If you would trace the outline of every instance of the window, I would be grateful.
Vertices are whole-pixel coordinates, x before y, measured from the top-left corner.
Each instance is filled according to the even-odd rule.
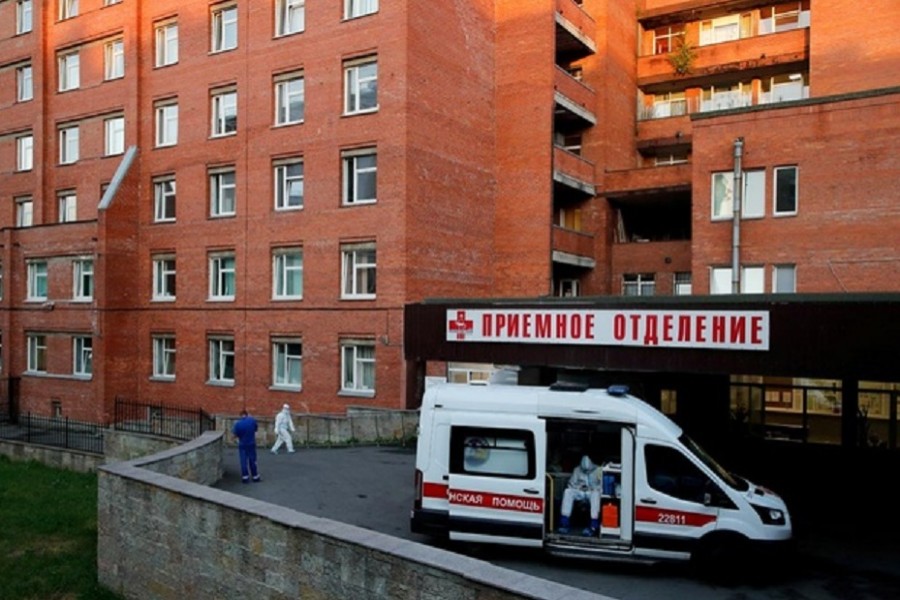
[[[774,215],[792,215],[797,213],[798,187],[798,168],[794,166],[774,168]]]
[[[233,49],[237,47],[237,6],[233,5],[226,5],[212,8],[212,22],[211,26],[212,30],[211,49],[212,52],[219,52]]]
[[[684,91],[674,91],[654,95],[653,100],[653,118],[663,118],[675,116],[681,116],[687,114],[687,103]]]
[[[33,225],[33,201],[31,196],[24,196],[15,199],[16,209],[16,227],[29,227]]]
[[[104,120],[105,140],[105,147],[104,151],[106,156],[118,155],[124,153],[125,139],[125,118],[120,116],[111,118]]]
[[[654,166],[667,166],[685,164],[689,162],[689,155],[687,150],[678,150],[680,151],[659,154],[654,157]]]
[[[363,16],[374,13],[378,11],[378,0],[344,0],[345,4],[345,18],[350,19]]]
[[[376,250],[374,242],[364,244],[350,244],[342,246],[342,280],[341,297],[347,299],[374,299],[376,292]]]
[[[372,340],[342,340],[341,345],[341,363],[342,375],[341,392],[373,394],[375,390],[375,346]]]
[[[727,498],[714,482],[710,479],[683,454],[677,450],[663,446],[649,444],[644,447],[647,479],[650,487],[659,492],[685,501],[703,504],[706,497],[715,496],[719,498]],[[714,490],[719,490],[719,494],[712,494]]]
[[[775,76],[763,79],[759,101],[760,104],[787,102],[797,100],[808,98],[809,93],[808,78],[807,74],[803,73],[789,73]]]
[[[701,90],[701,100],[700,111],[702,112],[724,110],[752,106],[752,82],[739,82],[729,85],[724,85],[712,86]]]
[[[276,36],[282,36],[304,31],[305,23],[305,0],[276,0],[275,5],[276,12],[275,17]]]
[[[651,296],[655,295],[655,275],[652,273],[644,273],[640,274],[624,274],[622,292],[623,296]]]
[[[59,160],[60,164],[69,164],[77,162],[79,158],[79,127],[77,125],[64,127],[59,130]]]
[[[273,365],[272,378],[273,386],[300,390],[302,383],[302,343],[300,339],[292,339],[273,339],[272,344],[272,351]]]
[[[58,89],[60,92],[77,89],[80,85],[80,56],[78,50],[60,55],[58,59],[59,73]]]
[[[291,248],[289,249],[277,249],[273,251],[273,299],[301,299],[303,294],[303,254],[301,248]]]
[[[78,0],[58,0],[59,6],[59,19],[63,20],[74,17],[78,15]]]
[[[216,253],[209,256],[209,300],[234,300],[236,283],[235,268],[235,257],[233,253]]]
[[[683,38],[684,34],[684,28],[682,24],[677,26],[667,26],[658,28],[654,30],[654,54],[666,54],[674,52],[678,49],[678,45]]]
[[[294,210],[303,208],[304,198],[304,164],[302,159],[291,159],[276,164],[274,168],[275,190],[275,210]]]
[[[748,37],[750,26],[750,15],[732,14],[710,20],[701,21],[700,28],[700,46],[736,40],[742,37]]]
[[[690,272],[679,272],[674,274],[674,278],[673,289],[674,295],[692,295],[692,276]]]
[[[179,47],[178,40],[178,22],[170,21],[156,24],[155,29],[155,67],[162,67],[172,65],[178,62]]]
[[[235,170],[229,169],[218,170],[212,171],[209,178],[210,184],[210,216],[215,217],[232,216],[236,214],[236,199]]]
[[[104,74],[105,80],[111,80],[124,77],[125,66],[124,49],[124,41],[121,39],[116,39],[105,44],[104,51],[104,57],[105,65]]]
[[[93,298],[94,276],[94,261],[90,258],[80,258],[73,261],[73,299],[83,301],[91,300]]]
[[[772,286],[773,293],[796,293],[796,266],[792,264],[784,264],[782,265],[775,265],[773,269]]]
[[[170,255],[158,255],[153,257],[152,261],[153,267],[153,283],[152,300],[157,301],[171,301],[175,299],[176,295],[176,261],[174,256]]]
[[[77,197],[74,191],[64,191],[58,193],[57,197],[58,201],[58,222],[61,223],[72,222],[77,220]]]
[[[41,334],[27,334],[27,371],[33,373],[46,373],[47,366],[47,347],[46,336]]]
[[[760,15],[759,34],[766,34],[775,33],[800,28],[809,27],[810,14],[808,8],[804,10],[801,2],[788,2],[777,6],[761,8]]]
[[[757,218],[765,216],[765,170],[748,170],[743,172],[743,178],[744,190],[741,205],[741,218]]]
[[[377,155],[374,149],[368,148],[342,152],[342,202],[346,205],[366,204],[376,202],[377,174]]]
[[[557,297],[576,297],[580,295],[580,283],[578,279],[560,279],[557,283]]]
[[[741,267],[740,294],[755,294],[764,292],[764,267],[760,266]],[[715,295],[732,293],[732,269],[729,267],[715,267],[710,270],[710,294]]]
[[[92,373],[92,337],[76,336],[73,339],[73,374],[77,376],[90,376]]]
[[[222,136],[232,134],[236,132],[237,117],[237,95],[235,90],[231,90],[215,93],[213,93],[211,110],[212,118],[211,130],[212,136]]]
[[[232,338],[218,337],[213,337],[209,339],[209,382],[215,383],[234,384],[234,341]]]
[[[534,436],[532,431],[481,427],[453,426],[450,435],[450,472],[456,474],[466,474],[502,478],[535,479],[536,465]]]
[[[176,145],[178,137],[178,104],[170,101],[166,103],[157,105],[155,110],[156,122],[156,147]]]
[[[169,175],[155,179],[153,183],[154,189],[154,222],[170,222],[175,220],[176,198],[176,184],[174,176]]]
[[[37,300],[42,301],[47,299],[48,269],[47,261],[39,260],[27,262],[27,295],[26,300]]]
[[[33,5],[32,0],[17,0],[16,7],[16,35],[31,32],[33,28]]]
[[[16,138],[17,156],[16,170],[20,171],[30,171],[33,167],[33,154],[34,138],[32,134],[27,134]]]
[[[304,76],[293,74],[278,78],[275,83],[276,109],[275,121],[276,125],[283,125],[303,122],[304,117],[305,103]]]
[[[30,64],[21,66],[16,68],[17,86],[17,101],[21,102],[28,101],[33,99],[33,72]]]
[[[175,337],[166,335],[152,336],[153,364],[153,371],[152,375],[154,378],[169,379],[175,379],[176,354]]]
[[[352,114],[375,111],[378,107],[377,100],[377,60],[372,57],[364,58],[346,62],[344,66],[345,82],[345,114]]]

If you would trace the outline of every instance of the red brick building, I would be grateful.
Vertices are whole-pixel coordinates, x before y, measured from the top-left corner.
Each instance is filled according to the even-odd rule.
[[[572,0],[420,2],[389,0],[173,2],[169,0],[10,0],[0,3],[0,327],[3,376],[17,381],[20,410],[103,421],[117,396],[234,413],[243,406],[270,413],[286,401],[299,411],[342,412],[347,405],[404,406],[403,307],[426,298],[677,293],[886,291],[897,291],[900,159],[892,147],[900,132],[900,70],[891,28],[900,18],[900,5],[891,0],[874,0],[856,17],[838,0],[807,0],[777,4],[748,0],[630,1]],[[733,220],[739,190],[743,219]]]

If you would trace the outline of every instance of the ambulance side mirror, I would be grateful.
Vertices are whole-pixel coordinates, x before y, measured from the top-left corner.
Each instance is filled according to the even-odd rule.
[[[712,504],[712,494],[709,492],[704,492],[703,497],[703,505],[708,506]]]

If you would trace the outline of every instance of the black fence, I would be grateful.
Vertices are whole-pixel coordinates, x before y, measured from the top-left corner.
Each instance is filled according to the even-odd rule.
[[[27,413],[23,415],[17,415],[17,419],[0,418],[0,439],[10,440],[57,447],[102,455],[104,451],[104,435],[105,425],[78,421],[63,417],[51,417],[39,416]]]
[[[132,402],[116,397],[113,423],[115,430],[156,435],[186,441],[197,437],[204,432],[215,429],[215,419],[200,409],[191,409],[154,404]]]

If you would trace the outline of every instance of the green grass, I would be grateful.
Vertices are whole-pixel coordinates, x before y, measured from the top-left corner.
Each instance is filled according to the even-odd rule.
[[[119,596],[101,587],[97,582],[96,564],[97,556],[97,474],[83,474],[47,467],[35,462],[13,462],[0,455],[0,597],[4,600],[121,600]]]

